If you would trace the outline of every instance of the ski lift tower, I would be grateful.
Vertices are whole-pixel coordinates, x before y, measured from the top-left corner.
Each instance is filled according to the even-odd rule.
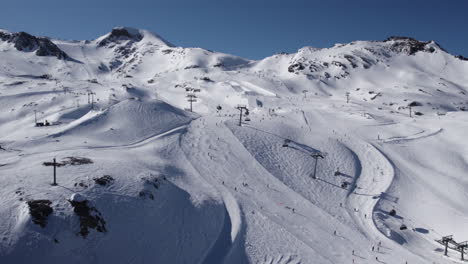
[[[190,112],[193,112],[193,102],[197,102],[197,97],[195,93],[202,91],[198,88],[196,88],[186,87],[186,91],[187,93],[186,97],[188,98],[187,100],[190,104]]]
[[[314,170],[312,178],[316,179],[316,172],[318,160],[320,158],[322,159],[326,157],[327,155],[327,153],[320,152],[316,152],[311,154],[311,158],[312,156],[315,160]]]
[[[249,116],[249,110],[248,110],[246,105],[239,105],[235,108],[238,109],[240,111],[239,126],[242,126],[242,116],[244,110],[245,112],[246,117],[248,114]]]

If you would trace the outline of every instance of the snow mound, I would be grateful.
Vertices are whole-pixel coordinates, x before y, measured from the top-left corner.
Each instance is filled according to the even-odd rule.
[[[114,105],[103,111],[92,111],[71,123],[62,131],[51,136],[54,137],[79,137],[88,142],[99,142],[127,144],[158,135],[164,132],[186,124],[192,120],[192,115],[169,105],[161,101],[153,102],[143,102],[136,100],[129,99]]]

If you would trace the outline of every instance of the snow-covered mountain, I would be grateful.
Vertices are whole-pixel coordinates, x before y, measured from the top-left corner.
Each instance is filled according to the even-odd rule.
[[[204,263],[458,263],[464,241],[468,240],[467,174],[468,166],[468,62],[466,58],[450,54],[434,41],[421,41],[405,37],[390,37],[383,41],[357,41],[322,49],[305,47],[292,54],[278,54],[256,61],[199,48],[177,47],[150,31],[120,27],[92,41],[65,41],[0,30],[0,228],[0,263]],[[438,240],[447,235],[453,235],[447,258]],[[248,113],[239,127],[239,105],[247,107]],[[57,185],[53,187],[53,158],[57,159]],[[192,113],[189,109],[188,95],[195,95]]]

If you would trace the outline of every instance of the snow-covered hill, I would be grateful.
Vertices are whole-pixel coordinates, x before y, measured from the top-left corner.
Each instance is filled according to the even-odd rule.
[[[468,111],[468,62],[464,57],[451,55],[433,41],[423,42],[411,38],[391,37],[384,41],[358,41],[323,49],[305,47],[293,54],[279,54],[257,61],[198,48],[177,47],[150,31],[120,27],[92,41],[65,41],[0,30],[0,263],[223,263],[460,263],[460,252],[450,248],[444,257],[443,246],[435,241],[449,234],[457,242],[468,241],[468,177]],[[249,109],[240,126],[238,104]],[[52,185],[54,157],[57,163],[57,185]],[[188,95],[196,95],[193,112],[189,112]]]

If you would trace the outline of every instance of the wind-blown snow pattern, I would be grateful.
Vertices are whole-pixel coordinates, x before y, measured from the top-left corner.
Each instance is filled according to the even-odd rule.
[[[357,41],[322,49],[305,47],[292,54],[279,54],[257,61],[198,48],[178,47],[149,31],[119,26],[100,38],[86,41],[57,40],[0,30],[0,263],[177,263],[224,264],[251,263],[279,264],[320,263],[461,263],[461,252],[452,245],[444,257],[444,246],[436,241],[450,234],[455,242],[468,241],[468,141],[468,61],[448,53],[433,41],[421,41],[404,37],[391,37],[384,41]],[[239,104],[248,108],[239,127]],[[187,98],[190,93],[196,95],[192,113]],[[52,185],[54,158],[56,162],[56,185]]]

